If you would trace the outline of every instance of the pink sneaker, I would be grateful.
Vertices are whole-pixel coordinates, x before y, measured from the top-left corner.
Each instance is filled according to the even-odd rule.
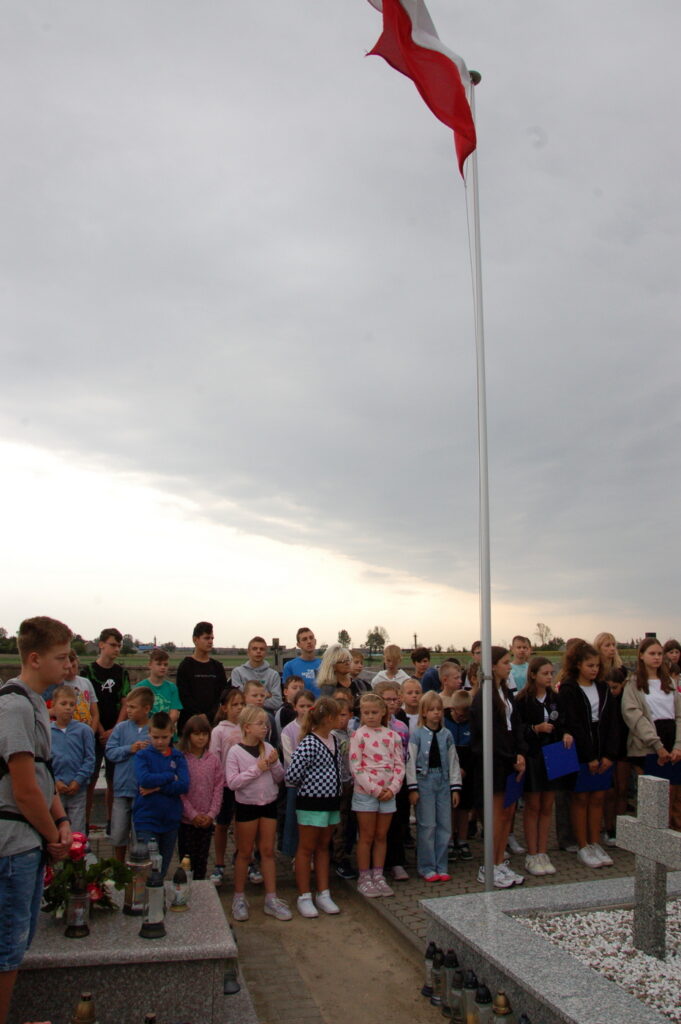
[[[382,874],[373,876],[373,882],[377,895],[384,897],[394,896],[394,891],[387,883]]]
[[[360,878],[357,884],[357,889],[360,894],[368,898],[372,898],[379,897],[381,894],[376,887],[373,879],[370,874]]]

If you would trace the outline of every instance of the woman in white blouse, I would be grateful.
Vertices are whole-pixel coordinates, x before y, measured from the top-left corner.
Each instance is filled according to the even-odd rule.
[[[681,694],[676,690],[664,659],[663,647],[657,639],[648,637],[639,646],[636,671],[625,687],[622,699],[622,714],[629,731],[627,752],[639,771],[643,770],[645,756],[656,753],[659,766],[681,762]],[[681,785],[670,785],[671,827],[681,831],[680,799]]]

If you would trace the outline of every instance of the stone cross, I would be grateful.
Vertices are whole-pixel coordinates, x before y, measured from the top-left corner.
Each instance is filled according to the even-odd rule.
[[[616,833],[618,846],[635,854],[635,899],[633,925],[633,942],[636,947],[646,953],[661,959],[665,956],[667,868],[681,869],[681,833],[669,829],[669,782],[665,779],[648,776],[638,776],[638,817],[618,816]]]

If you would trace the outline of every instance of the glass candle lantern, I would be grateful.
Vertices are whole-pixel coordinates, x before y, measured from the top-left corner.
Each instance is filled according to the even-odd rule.
[[[464,975],[462,999],[462,1015],[464,1024],[476,1024],[476,1013],[475,998],[478,985],[478,980],[475,972],[471,970],[467,970]]]
[[[134,842],[129,846],[126,864],[132,874],[131,880],[126,883],[123,910],[125,914],[133,916],[142,916],[144,909],[145,885],[151,868],[151,864],[147,844],[140,842]]]
[[[65,913],[66,927],[64,933],[66,937],[73,938],[87,937],[90,931],[88,923],[90,904],[90,898],[84,884],[69,892],[66,898],[66,906]]]

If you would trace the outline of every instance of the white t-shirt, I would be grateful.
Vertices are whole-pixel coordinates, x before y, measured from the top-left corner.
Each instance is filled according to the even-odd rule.
[[[504,699],[505,709],[506,713],[507,731],[511,731],[512,727],[512,713],[513,707],[512,702],[505,698]]]
[[[412,714],[405,711],[405,714],[408,720],[409,732],[411,737],[418,725],[418,713]]]
[[[661,687],[661,681],[658,679],[648,679],[649,692],[645,698],[652,720],[675,719],[674,692],[665,693]]]
[[[588,699],[591,706],[591,721],[594,723],[599,721],[599,697],[598,690],[595,684],[592,683],[591,685],[583,687],[583,691]]]
[[[404,670],[398,668],[396,673],[392,678],[387,674],[387,670],[383,669],[376,673],[371,682],[372,688],[375,689],[379,682],[388,682],[393,683],[397,686],[400,686],[411,678]]]

